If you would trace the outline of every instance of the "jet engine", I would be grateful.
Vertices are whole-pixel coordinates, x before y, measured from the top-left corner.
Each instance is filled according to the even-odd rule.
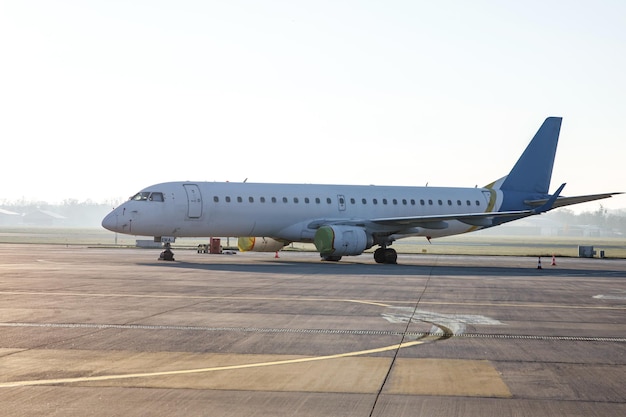
[[[359,255],[365,250],[373,246],[373,238],[367,234],[363,228],[351,226],[331,225],[333,226],[322,226],[315,232],[314,243],[321,256],[325,258],[339,258],[343,256]]]
[[[247,251],[262,252],[275,252],[280,250],[289,243],[265,237],[238,237],[238,246],[239,250],[243,252]]]

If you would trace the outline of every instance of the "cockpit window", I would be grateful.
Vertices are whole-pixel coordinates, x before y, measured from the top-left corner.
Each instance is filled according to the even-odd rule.
[[[163,202],[164,200],[163,193],[159,192],[154,192],[150,194],[149,200],[152,201]]]
[[[130,198],[130,200],[137,201],[152,201],[163,202],[164,198],[163,193],[159,192],[139,192]]]
[[[130,198],[130,200],[139,201],[143,201],[147,200],[150,194],[150,192],[139,192]]]

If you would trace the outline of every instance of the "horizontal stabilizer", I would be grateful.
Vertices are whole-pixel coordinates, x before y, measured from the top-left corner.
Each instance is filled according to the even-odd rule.
[[[588,195],[577,196],[569,197],[558,197],[554,203],[552,207],[555,208],[576,204],[598,200],[612,197],[614,195],[624,194],[621,192],[614,192],[612,193],[608,193]],[[549,199],[540,199],[538,200],[528,200],[524,201],[524,203],[531,206],[535,206],[539,207],[547,203]]]

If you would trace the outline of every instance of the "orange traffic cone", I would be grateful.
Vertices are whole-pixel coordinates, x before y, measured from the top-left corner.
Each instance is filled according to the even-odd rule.
[[[541,257],[538,257],[538,262],[537,269],[542,269],[541,261]]]
[[[556,266],[556,261],[555,256],[553,253],[551,266]]]

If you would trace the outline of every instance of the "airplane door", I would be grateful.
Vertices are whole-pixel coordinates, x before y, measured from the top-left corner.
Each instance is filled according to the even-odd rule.
[[[198,185],[194,184],[183,184],[187,195],[188,203],[188,218],[200,218],[202,214],[202,197]]]
[[[346,209],[346,204],[345,197],[342,195],[337,195],[338,205],[339,212],[340,211],[345,211]]]

